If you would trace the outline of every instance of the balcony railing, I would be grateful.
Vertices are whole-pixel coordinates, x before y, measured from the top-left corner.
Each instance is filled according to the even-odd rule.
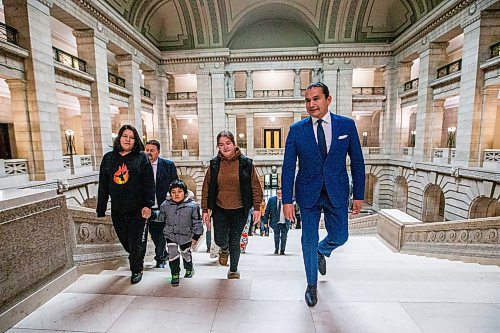
[[[118,76],[114,74],[108,72],[108,82],[109,82],[122,87],[125,88],[125,79]]]
[[[440,78],[448,75],[454,73],[459,72],[461,69],[462,59],[458,59],[460,60],[455,61],[437,69],[437,78]]]
[[[352,95],[385,95],[385,87],[352,87]]]
[[[272,98],[289,97],[293,97],[294,95],[294,91],[292,90],[254,90],[253,93],[254,98]]]
[[[58,62],[64,65],[81,71],[86,72],[86,62],[83,60],[70,54],[55,47],[52,47],[53,51],[53,59]]]
[[[151,98],[151,94],[150,90],[147,89],[143,87],[140,87],[142,97],[143,96],[149,98]]]
[[[178,92],[174,93],[167,93],[167,100],[196,100],[197,98],[197,92]]]
[[[247,94],[246,96],[246,91],[235,91],[235,98],[246,98]]]
[[[500,42],[498,42],[490,46],[490,58],[494,58],[495,57],[500,56]]]
[[[418,88],[419,82],[419,78],[417,78],[412,80],[411,80],[405,83],[404,84],[404,92],[414,89]]]
[[[18,33],[16,29],[5,24],[6,23],[0,22],[0,41],[2,41],[18,45]]]

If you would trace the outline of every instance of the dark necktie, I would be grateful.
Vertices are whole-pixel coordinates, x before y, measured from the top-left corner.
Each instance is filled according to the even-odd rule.
[[[278,200],[278,213],[281,214],[281,210],[282,204],[281,200]]]
[[[325,160],[327,155],[327,148],[325,135],[324,130],[322,125],[323,119],[319,119],[317,122],[318,125],[317,130],[317,137],[319,149],[322,156],[323,160]]]

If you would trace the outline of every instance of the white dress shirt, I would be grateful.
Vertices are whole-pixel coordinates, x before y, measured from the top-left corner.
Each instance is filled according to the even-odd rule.
[[[331,117],[330,112],[327,112],[325,116],[322,118],[323,120],[322,126],[325,134],[325,138],[327,147],[327,153],[329,152],[332,140],[332,132]],[[317,134],[318,122],[318,118],[312,117],[313,123],[313,129],[316,140],[317,143],[318,141]]]
[[[151,163],[153,171],[154,177],[155,185],[156,187],[156,175],[157,171],[158,159],[156,161]],[[158,208],[158,205],[156,195],[156,190],[155,192],[155,203],[153,207],[151,208]]]

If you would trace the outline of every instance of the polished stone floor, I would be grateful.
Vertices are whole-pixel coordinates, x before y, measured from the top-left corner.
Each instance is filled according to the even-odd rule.
[[[7,332],[14,333],[77,332],[158,332],[180,333],[209,332],[217,333],[242,332],[248,333],[343,332],[437,332],[500,332],[500,267],[459,262],[393,253],[377,237],[353,236],[327,260],[327,276],[320,276],[318,287],[319,301],[316,307],[310,308],[304,303],[305,278],[300,247],[300,230],[290,230],[286,256],[274,255],[273,237],[250,236],[247,253],[242,255],[240,262],[241,280],[226,280],[227,268],[219,266],[206,252],[204,244],[194,256],[196,275],[191,279],[182,279],[179,288],[169,285],[169,269],[146,269],[142,283],[130,285],[128,268],[111,271],[104,271],[98,275],[86,274]]]

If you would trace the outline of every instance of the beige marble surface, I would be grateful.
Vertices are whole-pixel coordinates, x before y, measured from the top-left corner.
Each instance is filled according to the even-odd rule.
[[[169,285],[169,269],[153,269],[153,260],[147,263],[143,281],[136,285],[130,285],[128,269],[106,270],[98,274],[84,274],[77,281],[8,331],[12,333],[53,332],[195,332],[218,333],[233,332],[258,333],[271,332],[275,333],[378,332],[500,332],[500,267],[466,263],[393,253],[374,236],[352,236],[346,245],[335,251],[327,261],[327,276],[320,276],[318,289],[319,301],[316,307],[311,309],[304,303],[305,277],[300,249],[300,230],[291,230],[285,256],[274,255],[273,237],[251,236],[246,254],[242,254],[240,262],[241,280],[226,280],[227,267],[222,267],[204,251],[204,244],[194,256],[196,273],[193,279],[181,279],[179,288]]]

